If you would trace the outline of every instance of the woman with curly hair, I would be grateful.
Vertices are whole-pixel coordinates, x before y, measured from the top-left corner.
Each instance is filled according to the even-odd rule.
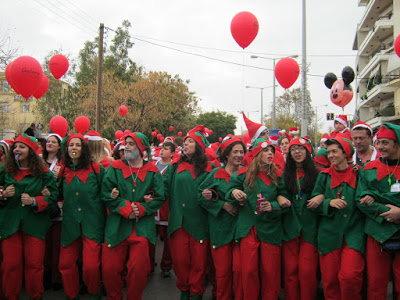
[[[64,168],[59,172],[59,190],[64,199],[63,210],[63,222],[62,226],[60,260],[59,266],[62,277],[64,289],[66,295],[68,299],[76,299],[79,295],[79,276],[77,262],[81,250],[82,252],[83,264],[83,280],[88,288],[88,291],[91,295],[91,299],[101,299],[100,290],[100,276],[101,246],[104,239],[104,232],[106,217],[106,210],[105,205],[101,198],[101,189],[102,181],[105,170],[100,164],[92,161],[92,157],[87,143],[81,134],[74,134],[69,136],[67,143],[67,150],[64,154],[63,159]]]
[[[48,208],[56,203],[58,192],[53,174],[48,170],[43,161],[36,152],[38,147],[36,138],[25,135],[19,135],[14,141],[7,156],[6,161],[0,172],[0,186],[4,186],[1,196],[6,204],[0,208],[0,228],[1,248],[3,255],[3,259],[1,268],[3,292],[6,299],[13,300],[18,299],[21,290],[23,273],[25,273],[25,285],[27,293],[32,299],[40,299],[44,292],[43,282],[45,243],[46,233],[51,224]]]
[[[170,240],[170,245],[174,270],[177,277],[177,286],[181,293],[181,299],[201,299],[205,289],[204,283],[206,274],[206,263],[209,244],[208,235],[208,230],[207,213],[199,204],[197,192],[199,186],[213,167],[205,155],[205,148],[209,143],[203,134],[205,129],[203,125],[199,125],[190,131],[184,139],[184,146],[181,156],[177,159],[173,160],[171,164],[164,173],[165,192],[166,192],[165,198],[169,200],[169,212],[168,229]]]
[[[281,288],[280,279],[281,275],[281,244],[283,237],[281,222],[281,216],[282,210],[277,201],[278,196],[284,188],[284,182],[281,171],[273,163],[275,148],[267,139],[255,139],[253,150],[254,157],[249,167],[241,169],[231,177],[225,199],[240,209],[236,229],[235,239],[240,243],[240,252],[241,270],[244,299],[249,300],[257,300],[261,291],[261,299],[277,299]]]

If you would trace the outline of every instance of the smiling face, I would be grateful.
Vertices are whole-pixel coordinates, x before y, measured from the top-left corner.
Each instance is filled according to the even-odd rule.
[[[344,163],[345,161],[347,164],[347,157],[343,150],[336,144],[332,144],[327,146],[327,156],[332,166],[336,167]]]
[[[400,147],[398,143],[391,139],[385,138],[381,138],[376,141],[375,145],[377,149],[377,151],[381,153],[383,159],[387,160],[391,160],[398,159],[399,157]]]
[[[69,143],[68,146],[68,155],[73,159],[78,159],[81,157],[82,151],[82,143],[80,138],[72,138]]]
[[[186,154],[184,155],[190,156],[194,155],[196,150],[196,141],[192,138],[191,137],[187,137],[184,142],[183,145],[183,146],[185,149],[184,153]]]
[[[239,166],[242,164],[244,157],[244,149],[242,145],[241,144],[237,144],[233,146],[231,151],[230,152],[227,157],[228,165]]]
[[[16,142],[14,147],[13,152],[14,156],[18,155],[18,161],[21,163],[28,161],[29,154],[29,150],[30,148],[25,144],[20,142]]]
[[[56,153],[61,147],[58,139],[54,136],[51,136],[47,139],[46,144],[46,148],[47,152],[52,153]]]

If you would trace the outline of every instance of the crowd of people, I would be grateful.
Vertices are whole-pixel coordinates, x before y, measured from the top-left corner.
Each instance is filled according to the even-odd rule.
[[[26,292],[31,299],[43,299],[47,279],[54,287],[63,288],[66,299],[79,299],[81,280],[92,299],[103,299],[102,284],[108,300],[123,300],[126,282],[126,300],[142,299],[148,275],[155,272],[155,245],[159,234],[164,243],[160,274],[168,278],[174,270],[181,300],[203,299],[206,279],[213,284],[213,296],[219,300],[238,300],[278,299],[283,287],[284,300],[316,300],[318,288],[322,286],[325,299],[385,300],[389,282],[392,277],[394,298],[400,300],[400,126],[386,123],[375,132],[367,123],[359,121],[350,129],[345,115],[336,116],[333,133],[322,135],[319,149],[314,149],[309,137],[300,137],[298,128],[280,132],[279,136],[270,136],[267,126],[252,121],[243,114],[250,140],[247,144],[240,136],[228,135],[221,142],[210,145],[204,125],[198,125],[187,133],[181,145],[176,145],[174,137],[168,137],[158,146],[150,146],[148,138],[140,132],[126,133],[120,140],[110,143],[93,129],[84,135],[71,133],[64,137],[55,132],[49,133],[42,148],[35,137],[34,128],[12,140],[0,140],[0,299],[18,300],[24,281]]]

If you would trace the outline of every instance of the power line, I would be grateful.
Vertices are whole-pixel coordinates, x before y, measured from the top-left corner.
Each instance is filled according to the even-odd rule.
[[[80,11],[85,15],[91,19],[97,24],[100,24],[100,22],[96,20],[91,16],[88,14],[83,10],[76,5],[70,1],[68,0],[64,0],[66,1],[72,5]]]

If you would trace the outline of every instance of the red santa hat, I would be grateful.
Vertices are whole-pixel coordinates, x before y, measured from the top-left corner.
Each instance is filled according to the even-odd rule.
[[[289,130],[289,134],[293,136],[299,135],[299,128],[297,127],[290,127]]]
[[[99,133],[94,130],[91,130],[85,134],[84,137],[86,139],[89,141],[102,141],[103,139]]]
[[[329,134],[325,133],[322,135],[322,137],[320,141],[323,142],[327,141],[330,137]]]
[[[256,123],[247,118],[244,112],[242,112],[243,118],[246,126],[248,130],[249,135],[251,139],[251,142],[254,142],[264,130],[268,129],[266,126],[258,123]]]
[[[272,145],[278,145],[278,143],[279,137],[275,135],[269,137],[269,141],[270,141]]]
[[[47,141],[50,137],[51,137],[53,136],[57,138],[59,141],[60,144],[63,139],[59,134],[55,133],[49,133],[46,138]]]
[[[368,124],[364,122],[360,121],[359,121],[353,126],[352,130],[356,129],[357,128],[364,128],[370,131],[372,137],[373,134],[373,130],[372,127]]]
[[[172,136],[168,136],[164,138],[164,142],[166,142],[167,139],[169,139],[174,143],[175,142],[175,138]]]
[[[337,115],[334,120],[335,121],[337,121],[346,127],[348,127],[347,115]]]

